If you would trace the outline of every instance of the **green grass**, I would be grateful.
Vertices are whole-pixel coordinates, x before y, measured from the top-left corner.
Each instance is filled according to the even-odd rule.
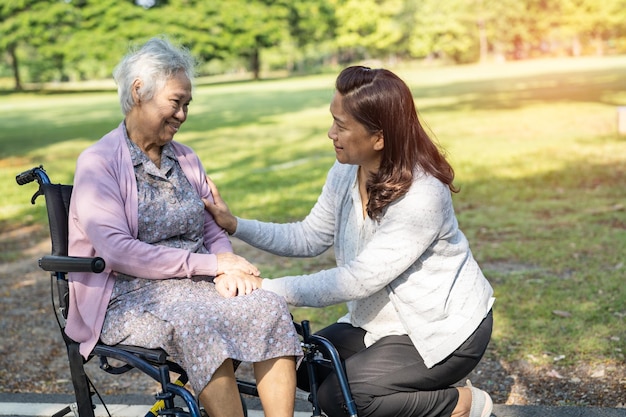
[[[411,86],[421,115],[448,153],[455,168],[461,192],[454,197],[459,223],[496,292],[495,325],[492,349],[504,360],[526,359],[543,366],[563,354],[562,364],[613,361],[623,363],[626,335],[626,293],[624,289],[626,232],[626,135],[617,135],[617,106],[626,104],[626,57],[532,61],[499,65],[434,68],[419,66],[402,66],[395,69]],[[333,91],[333,75],[301,78],[197,86],[189,118],[176,139],[194,147],[236,215],[274,221],[287,221],[303,218],[315,201],[335,156],[326,133],[330,123],[328,107]],[[25,93],[0,95],[0,235],[26,225],[45,225],[43,204],[32,206],[29,201],[33,187],[18,187],[13,179],[18,172],[42,163],[55,182],[71,182],[75,159],[81,150],[119,123],[121,116],[114,91],[44,94]],[[260,265],[267,277],[315,271],[330,266],[327,260],[281,260]],[[293,309],[296,319],[310,319],[315,329],[333,320],[346,310],[341,306],[324,309]],[[0,261],[18,260],[24,247],[0,242]]]

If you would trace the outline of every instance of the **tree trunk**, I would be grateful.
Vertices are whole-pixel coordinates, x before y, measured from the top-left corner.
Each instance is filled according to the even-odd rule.
[[[253,77],[255,81],[260,79],[260,55],[259,48],[257,47],[256,46],[252,52],[250,59],[251,69],[253,73]]]
[[[18,60],[16,54],[16,45],[9,45],[8,49],[8,53],[11,58],[11,65],[13,72],[15,84],[15,91],[22,91],[23,87],[21,83],[19,72],[19,67]]]
[[[479,51],[480,55],[479,58],[480,62],[486,62],[488,58],[488,41],[487,36],[486,25],[484,15],[484,11],[483,0],[478,0],[478,13],[476,22],[478,30]]]
[[[477,23],[478,29],[479,40],[480,52],[480,62],[486,62],[488,58],[488,43],[485,25],[484,19],[480,18]]]
[[[578,36],[574,36],[572,40],[571,52],[573,57],[578,57],[580,56],[582,52],[582,48],[580,40]]]
[[[597,56],[604,56],[604,44],[603,40],[601,36],[594,36],[594,42]]]

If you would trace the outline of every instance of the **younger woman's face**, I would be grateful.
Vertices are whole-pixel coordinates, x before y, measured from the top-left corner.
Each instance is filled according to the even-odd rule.
[[[333,142],[338,162],[345,164],[349,164],[362,166],[369,172],[377,172],[380,162],[382,150],[384,146],[384,142],[382,132],[372,133],[368,131],[365,127],[350,115],[343,110],[343,96],[336,91],[330,105],[330,111],[333,118],[333,122],[328,132],[328,136]]]

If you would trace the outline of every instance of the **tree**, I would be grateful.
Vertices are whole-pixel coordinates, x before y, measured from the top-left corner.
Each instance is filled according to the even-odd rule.
[[[62,0],[12,0],[0,2],[0,50],[5,70],[12,73],[16,89],[22,89],[24,80],[37,81],[109,77],[112,69],[132,43],[138,44],[153,36],[164,34],[189,48],[204,70],[208,67],[205,63],[219,63],[211,69],[245,65],[259,79],[264,51],[269,49],[287,51],[289,57],[280,61],[291,70],[296,59],[319,58],[347,63],[357,59],[398,57],[421,58],[438,55],[462,63],[484,59],[490,53],[513,59],[568,53],[575,55],[589,53],[603,54],[607,46],[619,51],[626,51],[626,0],[418,0]]]
[[[397,21],[403,11],[403,2],[399,0],[386,0],[382,1],[372,0],[348,0],[337,4],[336,14],[339,24],[336,30],[336,44],[344,60],[351,60],[356,56],[363,55],[376,58],[382,57],[397,49],[396,47],[403,36],[400,26]]]
[[[287,20],[289,24],[289,31],[291,36],[299,47],[324,41],[331,39],[335,36],[337,23],[334,4],[329,0],[294,0],[286,3],[287,11]]]
[[[254,79],[260,78],[261,58],[261,50],[278,44],[289,35],[287,18],[288,10],[286,5],[289,1],[255,0],[214,0],[210,2],[195,0],[170,0],[161,9],[159,14],[164,27],[169,35],[174,35],[185,43],[201,61],[206,62],[212,59],[223,59],[233,56],[239,56],[246,60],[248,69],[252,72]]]
[[[161,31],[187,46],[196,58],[202,62],[207,62],[213,59],[222,59],[228,56],[231,50],[231,38],[226,30],[223,20],[223,13],[228,13],[229,4],[224,0],[205,1],[199,0],[170,0],[161,7],[155,7],[156,17],[160,23]]]
[[[471,4],[464,0],[448,0],[444,2],[436,0],[425,0],[419,1],[415,0],[417,5],[414,9],[414,29],[410,35],[408,48],[412,57],[425,57],[433,54],[449,58],[458,63],[464,63],[476,61],[479,55],[478,31],[476,25],[476,19],[471,9]]]
[[[79,19],[73,33],[67,39],[63,46],[63,53],[71,64],[76,77],[80,79],[109,77],[114,66],[127,51],[130,44],[142,42],[155,35],[162,33],[164,29],[158,9],[141,7],[131,0],[84,0],[73,4]]]
[[[613,7],[617,2],[611,1],[598,2],[591,0],[562,0],[562,9],[560,25],[562,32],[568,39],[571,43],[571,51],[573,55],[580,55],[584,44],[592,45],[597,55],[604,55],[604,42],[609,39],[615,29],[615,25],[611,24],[611,17],[619,11]],[[624,12],[622,11],[622,18],[624,18]]]
[[[281,41],[289,36],[287,0],[282,1],[262,0],[232,0],[228,3],[232,5],[223,15],[226,30],[232,37],[232,51],[248,60],[250,69],[255,79],[259,79],[261,64],[260,50],[278,45]]]
[[[75,24],[76,20],[72,5],[64,1],[54,0],[16,0],[0,4],[0,44],[0,51],[4,51],[9,57],[14,78],[16,91],[23,88],[20,73],[20,51],[30,48],[47,51],[48,61],[62,74],[64,62],[63,57],[59,52],[58,45],[63,42],[64,37],[71,32]]]
[[[290,38],[283,41],[283,45],[288,44],[291,48],[291,56],[288,60],[287,66],[290,71],[299,67],[304,68],[307,60],[307,55],[320,63],[330,56],[334,57],[332,51],[338,25],[336,17],[336,8],[334,0],[294,0],[287,2],[288,14],[287,18]]]

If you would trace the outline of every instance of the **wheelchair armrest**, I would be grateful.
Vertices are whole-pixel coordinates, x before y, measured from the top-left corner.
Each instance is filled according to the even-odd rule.
[[[92,353],[99,357],[100,363],[100,368],[106,372],[112,374],[117,375],[125,373],[138,366],[142,363],[148,363],[152,366],[160,366],[167,363],[167,354],[162,348],[152,349],[129,345],[124,345],[120,344],[111,346],[98,343]],[[109,364],[108,359],[109,357],[121,360],[125,364],[120,366],[113,366]]]
[[[104,260],[99,257],[78,257],[68,256],[46,255],[39,259],[39,265],[42,270],[53,272],[90,272],[99,273],[103,271],[106,265]]]
[[[167,359],[167,354],[164,350],[159,348],[153,349],[145,348],[137,346],[119,344],[114,346],[114,348],[120,349],[125,351],[136,355],[150,362],[161,364],[166,363]]]
[[[151,349],[134,346],[124,345],[116,345],[112,346],[101,343],[97,343],[91,354],[100,358],[101,363],[100,367],[108,373],[118,374],[123,373],[133,368],[135,368],[148,375],[156,381],[160,380],[159,368],[163,365],[168,364],[166,352],[162,349]],[[117,359],[127,365],[116,367],[108,366],[107,358]]]

